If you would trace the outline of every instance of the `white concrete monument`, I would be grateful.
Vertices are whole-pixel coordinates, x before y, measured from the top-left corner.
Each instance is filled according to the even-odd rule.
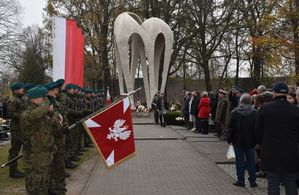
[[[139,61],[142,68],[142,72],[147,106],[150,107],[151,101],[157,91],[164,93],[166,84],[173,42],[173,33],[169,26],[162,20],[158,18],[152,18],[148,19],[143,22],[136,14],[126,12],[119,15],[116,19],[114,25],[114,37],[116,54],[116,58],[118,69],[120,93],[126,93],[134,90],[136,70]],[[164,58],[161,87],[159,89],[159,76],[160,62],[164,46]]]

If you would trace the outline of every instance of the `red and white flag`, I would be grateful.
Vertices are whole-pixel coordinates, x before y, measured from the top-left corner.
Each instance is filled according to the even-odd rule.
[[[112,104],[111,103],[111,98],[109,90],[109,86],[107,89],[106,102],[105,101],[106,105]]]
[[[128,97],[112,105],[105,110],[83,122],[83,124],[97,148],[107,167],[109,168],[114,166],[135,154],[134,129],[133,131],[132,116],[130,106],[130,101]]]
[[[77,26],[77,24],[75,20],[68,19],[61,17],[56,16],[52,18],[54,22],[53,27],[54,27],[53,48],[53,80],[61,79],[65,79],[65,83],[71,83],[76,84],[83,87],[84,83],[84,48],[85,40],[83,32],[81,28]]]

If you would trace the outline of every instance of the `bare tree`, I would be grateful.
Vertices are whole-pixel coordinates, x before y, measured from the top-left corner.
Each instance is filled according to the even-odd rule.
[[[187,4],[189,12],[188,17],[186,21],[188,24],[189,32],[195,35],[192,41],[191,49],[188,55],[194,59],[202,68],[204,72],[205,80],[206,90],[212,90],[210,70],[210,61],[213,55],[218,47],[222,41],[224,36],[231,24],[231,20],[233,15],[234,10],[232,8],[233,1],[224,1],[204,0],[200,1],[194,0],[187,0]]]
[[[16,40],[15,39],[17,30],[20,24],[19,18],[21,11],[21,7],[18,0],[0,0],[0,60],[2,64],[5,64],[7,59],[7,53],[10,49],[11,43]]]

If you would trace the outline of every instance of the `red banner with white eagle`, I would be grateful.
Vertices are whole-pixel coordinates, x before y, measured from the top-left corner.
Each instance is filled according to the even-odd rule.
[[[84,121],[83,124],[92,139],[105,163],[108,168],[112,167],[118,164],[124,160],[135,154],[135,149],[134,134],[132,120],[132,116],[130,106],[130,99],[127,97],[117,102],[110,106],[106,109],[92,117]]]

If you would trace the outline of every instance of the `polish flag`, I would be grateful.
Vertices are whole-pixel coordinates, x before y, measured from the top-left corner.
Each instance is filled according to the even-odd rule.
[[[54,30],[53,45],[53,80],[64,79],[66,84],[71,83],[76,84],[83,87],[84,83],[84,50],[85,40],[83,32],[81,28],[77,26],[77,24],[75,20],[68,19],[61,17],[56,16],[52,18],[54,22],[53,26]]]
[[[99,151],[100,155],[108,168],[112,167],[127,159],[135,154],[135,143],[133,125],[132,120],[132,116],[130,106],[130,102],[129,97],[122,99],[117,102],[110,105],[105,109],[101,112],[84,121],[83,124],[86,130]]]
[[[112,104],[111,103],[111,98],[109,90],[109,86],[107,89],[106,101],[106,105]]]

